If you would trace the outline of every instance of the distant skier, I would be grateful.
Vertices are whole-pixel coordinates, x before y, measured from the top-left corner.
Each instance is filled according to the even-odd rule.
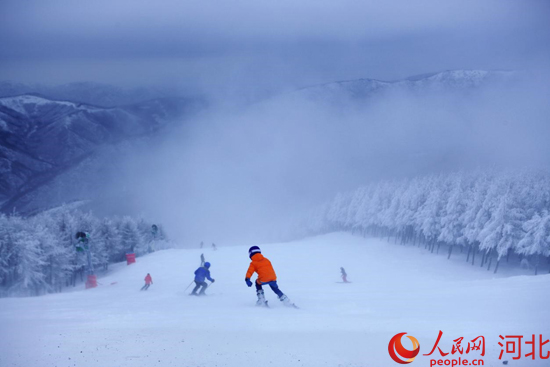
[[[252,260],[246,274],[245,281],[249,288],[253,285],[250,279],[255,272],[259,275],[255,283],[258,299],[256,305],[259,306],[268,306],[262,286],[265,285],[269,285],[273,292],[278,296],[280,301],[286,306],[296,307],[289,299],[279,288],[277,284],[277,278],[271,262],[261,254],[261,249],[257,246],[252,246],[249,250],[249,258]]]
[[[212,243],[212,248],[215,252],[217,249],[217,248],[215,244],[216,243]]]
[[[205,295],[205,291],[208,285],[205,281],[206,278],[214,284],[215,280],[211,278],[209,269],[211,265],[208,261],[203,264],[205,265],[200,267],[194,272],[195,276],[195,280],[196,285],[190,295],[201,295]],[[197,293],[200,287],[200,292],[197,294]]]
[[[140,289],[143,290],[148,290],[148,289],[152,283],[153,284],[152,278],[150,274],[148,273],[145,278],[145,285]]]
[[[203,240],[202,242],[201,240],[200,246],[201,250],[203,248],[204,244]]]
[[[205,259],[204,254],[201,254],[200,259],[201,257],[201,265],[199,266],[203,267],[205,263]]]
[[[342,267],[340,268],[341,274],[341,278],[342,276],[343,283],[349,283],[349,281],[347,279],[347,274],[344,268]]]

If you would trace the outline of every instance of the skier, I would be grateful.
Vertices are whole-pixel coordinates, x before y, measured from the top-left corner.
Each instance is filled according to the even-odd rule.
[[[201,250],[203,248],[204,244],[203,240],[202,242],[201,240],[200,246]]]
[[[342,276],[343,283],[349,283],[349,281],[347,279],[347,274],[344,268],[342,267],[340,268],[341,272],[341,278]]]
[[[204,254],[201,254],[200,259],[201,257],[201,267],[204,266],[205,262],[205,259]]]
[[[148,289],[152,283],[153,284],[152,278],[150,274],[148,273],[145,278],[145,285],[140,289],[143,290],[148,290]]]
[[[195,272],[195,280],[196,285],[190,295],[205,295],[205,291],[208,285],[205,281],[206,278],[214,284],[215,280],[211,278],[209,269],[211,265],[209,262],[205,262],[203,266],[199,267]],[[200,292],[198,294],[195,292],[201,288]]]
[[[217,249],[217,248],[215,244],[216,243],[212,243],[212,248],[215,252]]]
[[[289,299],[279,288],[277,284],[277,278],[271,262],[261,254],[261,249],[257,246],[252,246],[249,250],[249,258],[252,260],[246,274],[245,281],[249,288],[253,285],[250,279],[255,272],[259,275],[255,283],[258,299],[256,305],[259,306],[268,306],[262,286],[265,285],[269,285],[273,292],[278,296],[280,301],[286,306],[296,307]]]

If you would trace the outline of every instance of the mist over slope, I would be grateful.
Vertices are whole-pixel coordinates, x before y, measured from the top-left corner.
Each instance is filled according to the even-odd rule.
[[[224,107],[211,109],[193,124],[171,135],[154,155],[147,156],[149,170],[143,175],[138,164],[130,162],[130,180],[121,181],[128,189],[128,195],[136,198],[134,210],[146,210],[162,218],[162,222],[187,241],[197,243],[204,238],[244,241],[265,240],[267,231],[279,220],[331,198],[338,191],[354,189],[368,182],[389,178],[408,177],[430,172],[449,172],[459,169],[542,166],[548,163],[550,152],[547,140],[550,134],[547,118],[550,112],[547,102],[550,93],[542,78],[518,73],[475,71],[451,71],[395,82],[358,81],[330,83],[282,95],[239,109]]]

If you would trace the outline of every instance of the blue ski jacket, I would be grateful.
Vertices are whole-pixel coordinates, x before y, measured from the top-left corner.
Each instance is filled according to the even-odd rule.
[[[200,267],[194,272],[195,276],[195,281],[200,282],[204,282],[206,277],[209,281],[213,281],[213,280],[210,275],[210,271],[206,268],[204,267]]]

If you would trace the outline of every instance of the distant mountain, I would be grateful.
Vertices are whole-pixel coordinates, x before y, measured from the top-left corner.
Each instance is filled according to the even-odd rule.
[[[457,70],[456,70],[436,73],[426,74],[411,77],[403,80],[393,81],[383,81],[372,79],[362,79],[334,82],[303,88],[294,93],[312,99],[336,102],[346,100],[363,100],[383,92],[398,91],[468,91],[475,88],[493,83],[507,83],[516,81],[522,77],[522,73],[514,71]]]
[[[25,94],[11,97],[0,98],[0,202],[2,211],[10,211],[14,209],[24,212],[37,204],[30,205],[32,201],[37,199],[34,193],[60,176],[73,170],[84,162],[88,162],[102,156],[104,160],[111,159],[100,152],[125,142],[153,135],[157,131],[172,122],[188,116],[202,107],[203,101],[199,99],[185,98],[164,98],[145,101],[120,107],[105,108],[87,104],[46,98],[41,96]],[[64,191],[69,192],[68,186],[80,185],[78,178],[66,183]],[[101,162],[93,169],[101,169]],[[68,199],[61,194],[60,200]],[[93,170],[88,173],[96,174]]]
[[[8,97],[26,94],[35,94],[44,96],[53,99],[84,103],[104,107],[112,107],[133,104],[154,99],[175,97],[180,95],[173,92],[151,88],[122,88],[106,84],[90,82],[77,82],[60,85],[26,84],[7,81],[2,81],[0,84],[0,97]]]

